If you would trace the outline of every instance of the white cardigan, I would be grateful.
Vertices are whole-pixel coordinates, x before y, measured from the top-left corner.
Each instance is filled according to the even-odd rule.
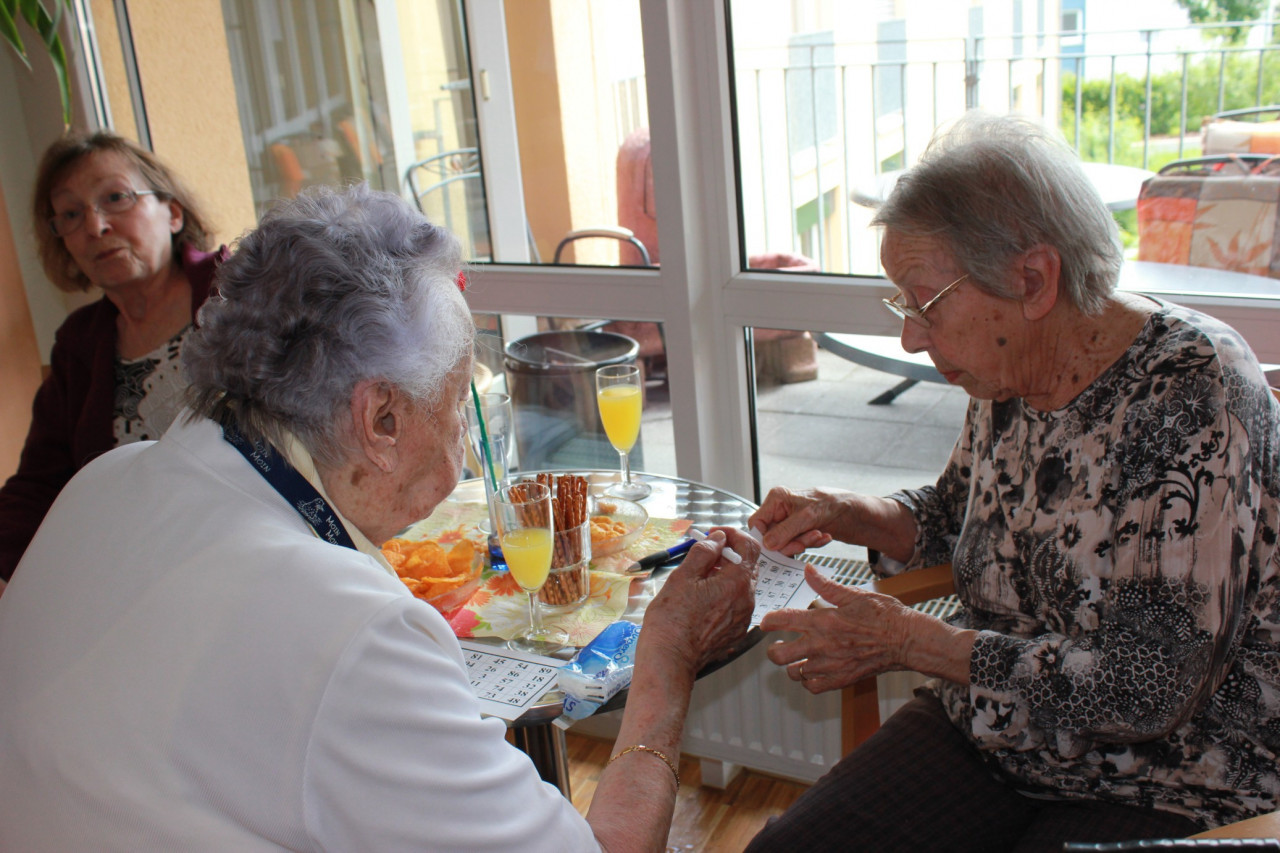
[[[118,448],[87,466],[64,488],[0,600],[0,850],[326,850],[379,851],[598,850],[588,825],[556,789],[540,781],[527,757],[506,743],[501,720],[482,720],[466,677],[459,646],[444,620],[367,555],[322,542],[210,423],[176,424],[161,441]]]

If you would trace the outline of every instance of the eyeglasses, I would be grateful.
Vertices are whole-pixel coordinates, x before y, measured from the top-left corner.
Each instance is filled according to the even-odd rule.
[[[922,306],[917,308],[898,302],[904,297],[901,292],[891,299],[882,299],[883,303],[894,315],[903,320],[912,320],[927,328],[932,326],[925,314],[944,297],[950,293],[970,276],[966,273],[942,289],[937,295]]]
[[[149,195],[158,195],[156,190],[133,190],[114,190],[103,195],[91,207],[98,212],[99,216],[112,216],[122,214],[134,208],[138,202],[140,196]],[[48,223],[54,235],[64,238],[78,230],[84,223],[86,213],[89,208],[78,207],[59,212],[49,218]]]

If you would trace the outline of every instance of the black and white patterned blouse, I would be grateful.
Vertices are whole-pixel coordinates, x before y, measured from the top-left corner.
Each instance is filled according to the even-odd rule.
[[[113,422],[116,447],[137,441],[158,440],[173,422],[183,406],[187,384],[183,372],[181,356],[182,345],[192,326],[188,326],[168,341],[141,358],[128,360],[117,357],[115,361],[115,396]]]
[[[1014,786],[1032,795],[1113,800],[1154,806],[1215,825],[1280,808],[1280,558],[1277,543],[1280,496],[1280,410],[1253,355],[1236,331],[1201,313],[1162,302],[1126,353],[1072,403],[1055,412],[1037,412],[1016,399],[1005,402],[973,401],[949,463],[935,486],[893,495],[912,510],[920,531],[910,568],[952,561],[963,608],[952,621],[981,632],[971,658],[971,687],[943,681],[934,685],[951,717]]]

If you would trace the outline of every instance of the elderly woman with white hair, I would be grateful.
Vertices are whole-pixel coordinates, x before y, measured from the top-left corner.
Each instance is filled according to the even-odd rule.
[[[961,609],[945,622],[872,592],[848,589],[811,574],[810,582],[834,608],[770,614],[762,627],[798,633],[770,647],[769,657],[815,694],[881,673],[904,669],[933,677],[928,686],[758,836],[749,850],[1061,850],[1064,841],[1103,842],[1182,835],[1280,808],[1280,412],[1254,356],[1238,334],[1212,317],[1162,300],[1115,291],[1122,256],[1115,224],[1069,149],[1025,120],[972,115],[935,141],[918,166],[905,174],[874,219],[884,229],[881,256],[888,277],[901,292],[887,305],[902,321],[903,348],[928,354],[943,376],[973,397],[952,456],[936,484],[880,498],[831,490],[773,490],[751,521],[765,529],[764,545],[793,554],[838,539],[877,551],[882,574],[951,562]]]
[[[742,640],[753,607],[744,569],[719,558],[726,542],[751,550],[749,537],[720,530],[694,548],[647,610],[615,758],[602,773],[588,819],[538,776],[527,756],[506,743],[502,721],[481,718],[456,639],[438,612],[409,594],[376,545],[430,512],[459,480],[465,430],[458,405],[470,386],[473,327],[456,281],[461,264],[457,241],[396,196],[359,186],[341,192],[318,190],[268,213],[218,273],[219,296],[204,307],[185,353],[193,407],[161,440],[115,449],[89,465],[67,485],[30,546],[0,612],[0,850],[539,850],[656,849],[665,843],[678,782],[674,767],[694,676],[701,666]]]

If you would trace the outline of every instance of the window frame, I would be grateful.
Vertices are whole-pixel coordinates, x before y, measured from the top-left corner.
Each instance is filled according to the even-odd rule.
[[[555,268],[502,264],[478,265],[472,272],[471,304],[476,311],[657,321],[663,323],[669,364],[691,366],[669,376],[678,475],[752,497],[756,491],[744,329],[750,327],[894,334],[899,331],[878,301],[893,291],[882,278],[860,276],[801,275],[743,270],[733,135],[726,6],[722,3],[688,3],[681,0],[640,0],[646,71],[657,217],[664,260],[659,268]]]
[[[744,270],[735,140],[728,1],[699,3],[686,0],[639,0],[662,263],[658,268],[549,267],[518,264],[482,264],[469,269],[468,299],[476,312],[653,321],[663,323],[670,365],[670,389],[678,475],[756,498],[752,398],[746,362],[745,328],[766,328],[897,335],[901,327],[878,303],[894,289],[881,277]],[[1280,362],[1280,300],[1192,298],[1178,299],[1230,323],[1247,338],[1263,362]],[[374,0],[384,55],[392,57],[384,73],[393,74],[396,39],[385,29],[394,23],[394,0]],[[387,95],[393,115],[402,85],[387,78]],[[502,0],[471,0],[499,11]],[[93,39],[81,22],[81,38]],[[473,74],[486,63],[472,61]]]
[[[691,367],[671,370],[670,387],[678,475],[754,497],[756,460],[752,457],[751,404],[745,358],[744,329],[750,327],[897,335],[901,327],[878,303],[894,289],[881,277],[819,274],[791,274],[743,269],[734,141],[727,2],[690,4],[685,0],[640,0],[662,265],[654,269],[555,268],[489,264],[475,270],[471,301],[477,311],[659,321],[664,324],[669,364]],[[1230,323],[1249,340],[1263,362],[1280,362],[1280,301],[1190,298],[1178,300]]]

